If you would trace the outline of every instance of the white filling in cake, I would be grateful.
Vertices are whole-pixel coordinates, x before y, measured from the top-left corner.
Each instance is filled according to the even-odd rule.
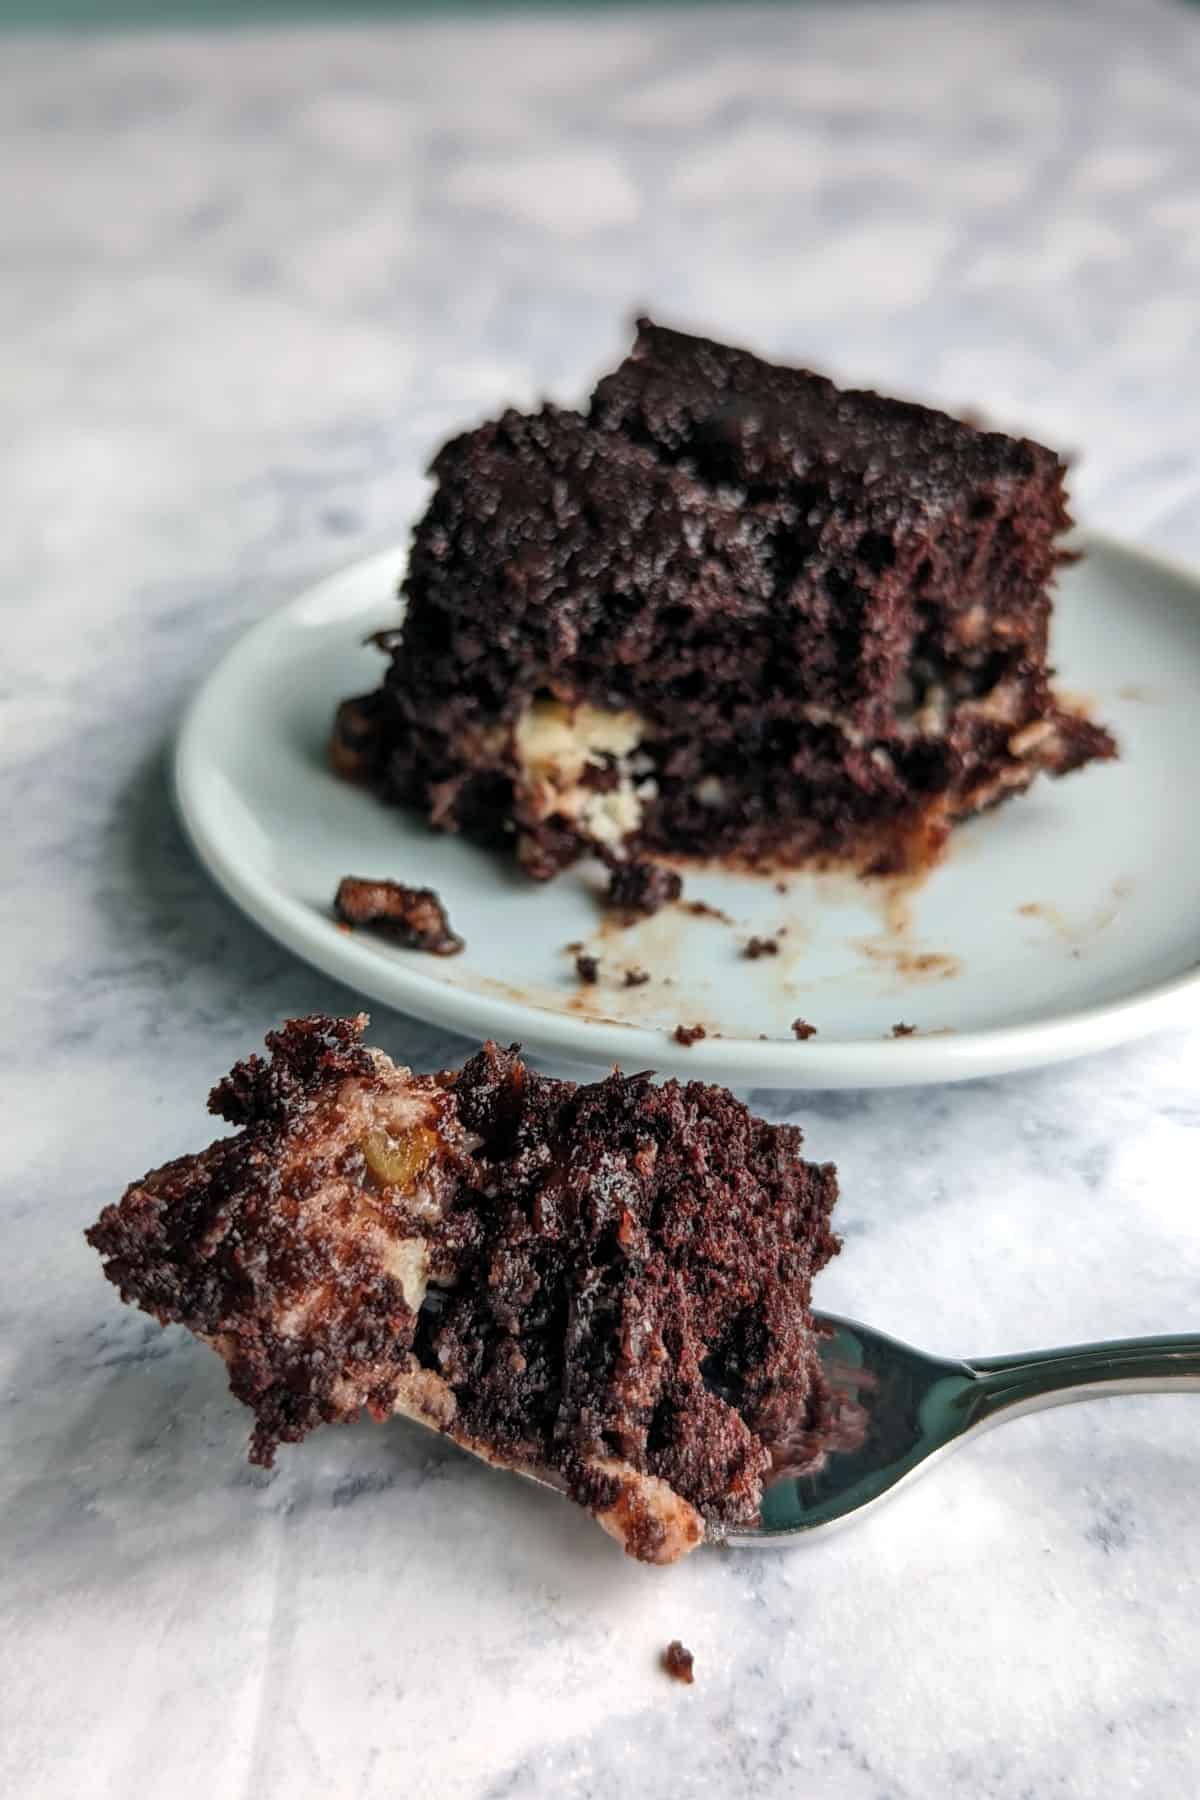
[[[653,780],[638,777],[636,752],[646,735],[646,724],[635,712],[605,710],[583,702],[572,706],[556,700],[541,699],[530,703],[514,727],[514,750],[521,769],[525,801],[538,819],[562,815],[599,844],[612,848],[640,827],[644,803],[658,791]],[[581,781],[587,769],[612,764],[617,772],[616,785],[602,791]]]

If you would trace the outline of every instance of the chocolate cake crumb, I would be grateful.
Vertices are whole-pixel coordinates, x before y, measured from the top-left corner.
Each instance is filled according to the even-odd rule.
[[[670,1563],[725,1527],[754,1521],[778,1446],[823,1430],[834,1416],[810,1309],[811,1279],[839,1248],[828,1221],[837,1193],[835,1170],[803,1161],[799,1130],[756,1118],[724,1088],[617,1073],[584,1086],[538,1074],[511,1048],[488,1043],[459,1069],[417,1075],[363,1042],[364,1018],[292,1020],[213,1089],[209,1106],[236,1129],[136,1180],[87,1233],[116,1289],[160,1322],[181,1322],[224,1358],[233,1392],[254,1413],[251,1459],[262,1465],[324,1423],[402,1413],[495,1463],[553,1480],[634,1557]]]
[[[582,941],[577,940],[567,943],[564,947],[565,952],[571,954],[575,954],[583,951],[585,946]]]
[[[891,1031],[893,1037],[900,1038],[906,1037],[916,1034],[917,1028],[913,1025],[902,1022],[897,1022],[892,1026]]]
[[[791,1029],[796,1038],[802,1041],[808,1040],[817,1034],[817,1027],[802,1018],[798,1018],[792,1022]]]
[[[699,1024],[688,1027],[680,1023],[676,1027],[672,1036],[676,1042],[685,1047],[690,1047],[696,1042],[704,1038],[708,1035],[705,1027]]]
[[[662,1666],[666,1673],[679,1682],[690,1685],[694,1683],[694,1654],[684,1646],[680,1640],[673,1640],[662,1653],[661,1660]]]
[[[599,965],[597,958],[591,955],[581,954],[575,958],[575,968],[580,981],[589,984],[594,984],[598,981]]]
[[[457,955],[464,947],[464,940],[451,929],[445,909],[437,893],[430,888],[414,888],[390,879],[379,880],[346,876],[340,881],[334,903],[335,913],[341,922],[350,926],[372,929],[408,948],[420,949],[437,955]]]
[[[649,971],[636,967],[625,968],[623,979],[623,986],[627,988],[634,988],[648,983],[651,979]]]
[[[676,872],[650,861],[634,861],[615,864],[611,870],[606,895],[606,904],[615,909],[650,916],[666,905],[679,899],[682,893],[682,879]]]
[[[773,956],[778,954],[779,946],[777,938],[769,937],[752,936],[744,947],[743,954],[748,959],[755,960],[765,956]]]

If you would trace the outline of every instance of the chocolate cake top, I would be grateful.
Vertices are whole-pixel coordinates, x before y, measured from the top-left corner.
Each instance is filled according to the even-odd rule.
[[[405,592],[426,602],[444,593],[446,607],[457,618],[483,595],[492,651],[499,647],[493,613],[498,582],[510,617],[529,624],[530,615],[550,600],[563,604],[560,653],[568,653],[588,630],[610,631],[647,594],[700,608],[730,604],[731,595],[765,607],[773,590],[766,526],[731,496],[715,494],[684,471],[663,463],[651,450],[595,429],[579,414],[548,405],[532,416],[508,410],[500,418],[452,439],[437,453],[429,472],[438,484],[414,544]]]
[[[691,466],[711,481],[782,483],[837,469],[867,481],[903,479],[906,491],[932,508],[941,507],[966,485],[1049,474],[1061,468],[1055,453],[1029,440],[977,429],[945,413],[864,390],[840,389],[831,380],[807,370],[768,363],[749,352],[659,326],[641,317],[633,350],[617,370],[601,379],[591,399],[591,421]]]

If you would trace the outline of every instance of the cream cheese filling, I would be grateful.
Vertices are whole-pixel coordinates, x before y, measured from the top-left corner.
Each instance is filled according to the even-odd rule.
[[[640,827],[645,802],[657,794],[656,782],[638,773],[636,752],[648,733],[645,721],[632,710],[606,710],[584,702],[574,705],[546,699],[531,702],[514,726],[514,751],[521,769],[523,800],[538,819],[561,814],[598,843],[612,848]],[[604,791],[589,787],[582,779],[588,768],[614,765],[617,783]]]

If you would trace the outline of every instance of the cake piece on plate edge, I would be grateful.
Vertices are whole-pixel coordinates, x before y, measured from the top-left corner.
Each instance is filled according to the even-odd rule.
[[[399,1413],[441,1432],[488,1462],[547,1480],[590,1511],[632,1557],[665,1564],[756,1514],[774,1453],[800,1440],[817,1445],[831,1409],[810,1312],[811,1279],[839,1248],[828,1223],[837,1192],[834,1168],[802,1161],[798,1129],[759,1121],[723,1089],[619,1074],[583,1087],[534,1073],[515,1050],[487,1044],[458,1071],[416,1076],[361,1041],[366,1020],[315,1017],[289,1022],[212,1090],[209,1106],[238,1130],[135,1181],[86,1234],[123,1297],[159,1319],[183,1324],[226,1360],[232,1390],[256,1415],[250,1454],[260,1464],[322,1423]]]
[[[1040,771],[1058,776],[1117,753],[1111,735],[1056,699],[1047,662],[1052,586],[1068,524],[1063,464],[1052,451],[867,391],[840,390],[826,379],[641,320],[632,354],[596,387],[587,415],[548,406],[530,417],[513,412],[448,442],[433,461],[434,497],[413,538],[402,624],[380,638],[392,661],[380,689],[341,706],[333,740],[334,766],[445,829],[514,847],[529,874],[545,878],[587,852],[615,862],[673,853],[771,865],[835,859],[874,872],[920,868],[936,857],[953,823],[1024,790]]]

